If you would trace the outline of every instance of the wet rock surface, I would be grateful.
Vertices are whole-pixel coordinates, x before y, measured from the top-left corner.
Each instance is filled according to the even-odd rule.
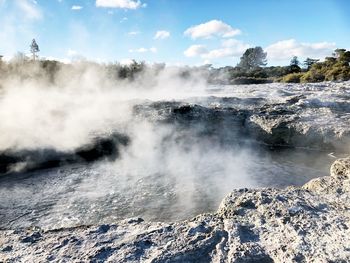
[[[120,148],[127,146],[129,142],[128,136],[117,133],[113,133],[108,136],[97,137],[92,139],[90,143],[80,147],[71,151],[59,151],[55,149],[37,149],[14,151],[13,150],[9,151],[0,152],[0,174],[10,174],[18,172],[26,172],[57,167],[65,165],[84,163],[88,163],[104,159],[115,160],[119,155]]]
[[[146,222],[139,218],[125,220],[98,226],[82,226],[73,228],[46,230],[36,228],[13,230],[4,230],[0,232],[0,260],[7,262],[134,262],[350,262],[350,158],[338,159],[332,166],[330,176],[315,179],[301,187],[289,187],[285,189],[242,189],[231,192],[222,202],[216,213],[200,215],[190,220],[172,223],[158,223]]]

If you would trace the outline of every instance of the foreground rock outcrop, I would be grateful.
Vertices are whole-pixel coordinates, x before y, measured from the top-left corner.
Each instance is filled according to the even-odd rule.
[[[170,262],[350,262],[350,158],[337,160],[332,166],[330,176],[312,180],[301,188],[291,187],[283,190],[275,189],[267,189],[251,190],[247,189],[235,190],[224,199],[216,213],[200,215],[188,221],[173,223],[157,223],[145,222],[141,219],[130,219],[108,225],[92,226],[84,226],[66,229],[44,230],[35,228],[23,230],[0,230],[0,261],[7,262]]]

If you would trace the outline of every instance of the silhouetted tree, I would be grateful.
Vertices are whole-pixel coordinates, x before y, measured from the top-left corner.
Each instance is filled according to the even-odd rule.
[[[290,69],[291,73],[297,73],[301,72],[300,63],[297,56],[293,56],[293,57],[290,62]]]
[[[249,70],[250,69],[252,69],[267,65],[267,61],[266,56],[267,58],[267,53],[263,51],[263,50],[260,46],[253,48],[248,48],[240,59],[240,64],[239,62],[238,67]]]
[[[300,63],[297,56],[293,56],[293,57],[290,62],[290,66],[299,66],[300,64]]]
[[[39,47],[35,40],[36,39],[33,39],[31,44],[30,47],[30,52],[32,53],[33,59],[34,60],[35,60],[37,56],[36,53],[40,51]]]
[[[319,61],[319,59],[306,58],[306,59],[303,64],[305,65],[308,70],[309,70],[311,66]]]

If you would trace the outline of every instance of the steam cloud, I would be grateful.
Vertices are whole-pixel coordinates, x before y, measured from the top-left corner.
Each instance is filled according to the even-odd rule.
[[[201,139],[196,129],[200,131],[207,127],[180,128],[173,124],[159,121],[159,116],[150,116],[146,118],[135,113],[135,105],[144,105],[149,102],[184,101],[194,97],[209,97],[207,86],[203,72],[199,71],[186,78],[180,77],[179,69],[168,67],[160,72],[148,67],[132,81],[113,78],[105,66],[86,62],[77,62],[70,65],[65,65],[56,72],[53,80],[40,67],[33,64],[17,67],[18,74],[6,74],[1,77],[0,100],[0,152],[48,149],[66,152],[72,152],[79,147],[86,145],[95,137],[107,135],[116,131],[130,137],[130,144],[120,150],[120,157],[113,162],[104,161],[91,165],[38,172],[21,180],[4,182],[0,194],[0,199],[5,200],[4,213],[14,213],[11,204],[16,204],[23,214],[15,216],[20,221],[13,221],[11,215],[2,219],[7,225],[26,226],[32,224],[53,227],[97,223],[133,216],[141,216],[146,219],[159,220],[170,219],[174,220],[186,218],[198,213],[216,209],[221,199],[234,188],[258,186],[250,170],[261,168],[264,164],[264,160],[257,156],[253,149],[236,147],[225,147],[214,139]],[[38,207],[46,207],[42,213]]]

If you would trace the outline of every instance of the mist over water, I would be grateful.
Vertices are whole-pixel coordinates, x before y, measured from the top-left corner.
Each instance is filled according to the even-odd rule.
[[[117,159],[111,160],[103,159],[94,163],[72,164],[44,170],[26,171],[26,161],[15,169],[16,173],[0,176],[0,228],[24,227],[36,225],[46,228],[53,228],[86,224],[106,223],[134,216],[157,221],[186,219],[203,212],[212,212],[216,210],[222,198],[234,189],[246,187],[284,187],[290,185],[301,185],[311,178],[328,174],[329,165],[334,159],[325,152],[302,149],[272,150],[265,146],[255,142],[235,128],[241,121],[240,116],[246,114],[236,109],[248,109],[267,103],[277,102],[286,95],[286,90],[273,88],[268,92],[258,89],[247,92],[237,87],[214,87],[206,84],[200,74],[185,79],[178,77],[177,69],[169,68],[156,75],[152,72],[146,72],[133,81],[111,79],[106,72],[97,66],[77,63],[58,72],[54,82],[47,81],[44,77],[22,79],[12,75],[2,79],[0,110],[0,152],[13,153],[29,150],[38,153],[47,149],[70,153],[99,137],[107,137],[116,132],[128,136],[129,144],[119,146]],[[30,68],[28,74],[40,74],[40,69]]]

